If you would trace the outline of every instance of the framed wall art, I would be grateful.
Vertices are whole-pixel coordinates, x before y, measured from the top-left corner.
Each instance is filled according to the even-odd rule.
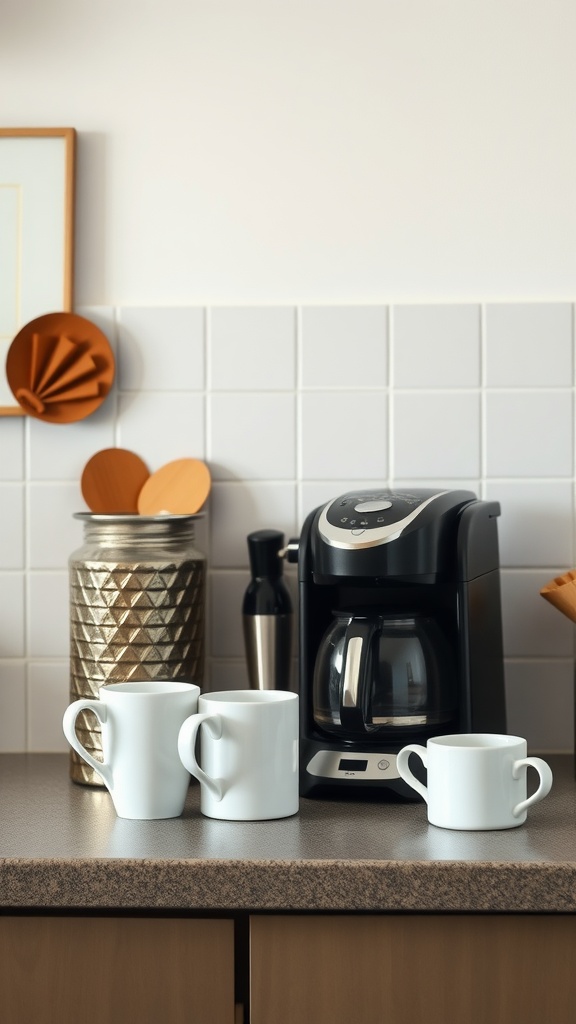
[[[15,400],[7,382],[5,369],[7,353],[17,332],[31,320],[44,314],[72,310],[73,292],[74,194],[75,176],[75,130],[71,128],[0,128],[0,415],[23,415],[24,411]]]

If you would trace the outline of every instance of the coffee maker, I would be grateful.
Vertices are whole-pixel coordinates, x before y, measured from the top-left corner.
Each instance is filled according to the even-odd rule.
[[[414,799],[414,792],[398,776],[395,756],[406,743],[425,743],[429,736],[465,732],[506,732],[497,520],[499,503],[479,500],[471,490],[353,490],[312,511],[306,518],[298,544],[300,714],[300,789],[302,796],[358,795]]]

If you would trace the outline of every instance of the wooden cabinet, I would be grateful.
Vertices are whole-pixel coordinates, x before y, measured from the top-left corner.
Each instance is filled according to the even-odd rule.
[[[233,920],[129,917],[72,917],[0,916],[0,1021],[12,1024],[76,1024],[80,1021],[96,1021],[105,1024],[234,1024],[234,924]]]
[[[251,1024],[446,1024],[572,1024],[576,1017],[576,915],[407,915],[363,916],[253,916],[250,923]]]
[[[0,1023],[14,1024],[78,1024],[79,1019],[108,1024],[235,1024],[244,1020],[242,1007],[234,1005],[235,987],[244,996],[249,975],[251,1024],[571,1024],[576,1015],[576,915],[426,915],[418,914],[340,915],[260,915],[249,917],[249,964],[240,937],[246,933],[246,917],[233,919],[109,916],[0,916]]]

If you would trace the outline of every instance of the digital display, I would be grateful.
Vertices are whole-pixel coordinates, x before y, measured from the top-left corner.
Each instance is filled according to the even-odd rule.
[[[368,764],[367,759],[356,759],[342,758],[339,763],[339,770],[346,771],[366,771]]]

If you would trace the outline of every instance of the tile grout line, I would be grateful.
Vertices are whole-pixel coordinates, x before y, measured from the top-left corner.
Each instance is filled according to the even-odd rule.
[[[25,750],[30,751],[30,671],[31,601],[30,587],[31,581],[31,539],[30,535],[31,525],[30,515],[31,511],[31,426],[29,417],[25,415],[23,424],[24,438],[23,454],[24,462],[24,506],[25,524],[24,535],[23,612],[23,647],[25,662],[24,679],[25,683],[24,694],[24,734]]]
[[[204,365],[203,369],[204,423],[204,457],[208,465],[210,460],[209,453],[211,449],[212,437],[211,426],[211,405],[210,401],[212,373],[211,355],[212,327],[212,311],[210,305],[202,306],[203,312],[203,355]],[[212,518],[208,512],[208,520],[206,530],[206,546],[208,551],[204,552],[206,561],[205,620],[204,624],[205,634],[204,640],[205,660],[204,670],[208,689],[212,686],[212,665],[214,656],[212,649],[212,621],[211,608],[212,580],[213,571],[212,564]],[[210,498],[207,505],[210,510]]]
[[[303,410],[302,406],[303,392],[302,382],[303,366],[302,352],[303,346],[303,311],[301,306],[295,306],[295,366],[294,370],[295,386],[295,483],[295,507],[293,511],[295,534],[299,533],[300,518],[304,516],[303,503],[303,481],[302,477],[303,467],[303,431],[302,424]]]
[[[479,368],[480,374],[480,428],[479,433],[480,455],[480,498],[486,498],[488,471],[487,461],[488,455],[487,447],[488,427],[487,391],[486,385],[487,375],[487,341],[486,330],[487,312],[485,303],[481,303],[479,307],[479,354],[480,364]]]
[[[394,359],[396,339],[395,334],[394,307],[390,304],[387,308],[387,317],[386,321],[388,346],[387,359],[388,401],[388,486],[392,488],[395,477],[395,447],[394,443],[395,437],[394,427],[396,390],[394,384]]]

